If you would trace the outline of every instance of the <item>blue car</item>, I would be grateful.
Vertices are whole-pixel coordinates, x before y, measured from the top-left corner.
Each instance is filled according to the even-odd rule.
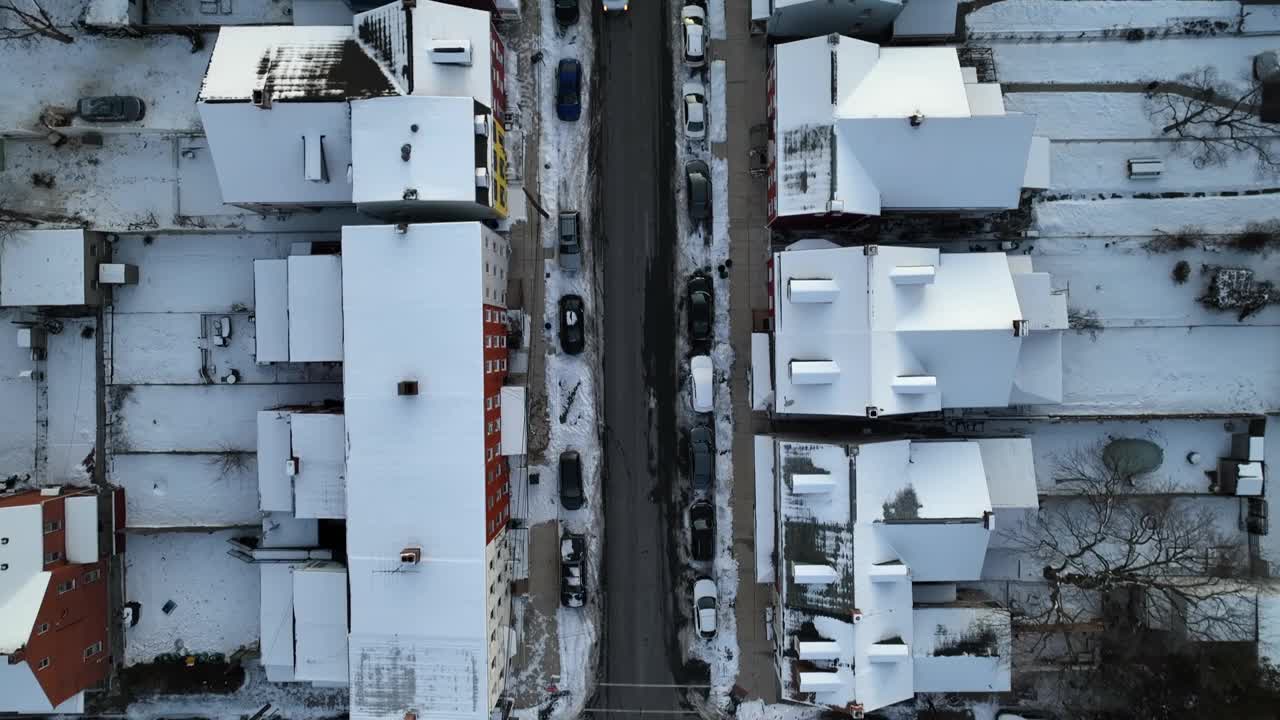
[[[557,74],[556,107],[558,118],[564,121],[577,121],[581,114],[581,104],[580,100],[582,75],[581,64],[575,59],[563,59],[559,62]]]

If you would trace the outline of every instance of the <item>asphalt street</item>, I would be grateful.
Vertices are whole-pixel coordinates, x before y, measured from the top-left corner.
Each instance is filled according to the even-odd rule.
[[[632,2],[629,12],[600,18],[597,69],[603,108],[600,133],[600,211],[604,237],[596,237],[603,291],[603,354],[605,437],[605,555],[604,559],[605,631],[599,690],[586,707],[604,711],[676,711],[682,709],[678,681],[680,663],[675,604],[686,594],[671,585],[675,552],[668,532],[678,514],[669,499],[675,478],[676,316],[674,288],[674,211],[670,183],[674,146],[670,80],[671,72],[665,2]]]

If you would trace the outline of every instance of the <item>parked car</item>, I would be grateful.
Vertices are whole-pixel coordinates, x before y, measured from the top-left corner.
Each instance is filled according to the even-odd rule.
[[[714,554],[715,536],[715,510],[713,505],[706,501],[694,502],[690,509],[691,549],[691,556],[694,561],[703,562],[710,562]]]
[[[706,133],[707,111],[705,99],[705,89],[702,83],[694,82],[685,82],[682,88],[682,92],[684,103],[684,121],[686,135],[691,139],[701,139],[705,137]]]
[[[698,5],[691,4],[683,7],[681,13],[681,21],[684,39],[684,62],[691,67],[702,67],[705,62],[705,41],[706,11]]]
[[[556,20],[562,25],[568,26],[578,22],[580,13],[579,6],[579,0],[555,0],[554,5],[554,11]]]
[[[711,358],[707,355],[696,355],[690,360],[691,399],[694,412],[701,413],[709,413],[713,411],[713,366]]]
[[[689,280],[687,285],[688,301],[688,330],[691,342],[696,344],[708,342],[712,336],[714,304],[712,279],[704,273],[699,272],[694,274]]]
[[[559,62],[557,74],[556,104],[557,116],[564,121],[577,121],[581,114],[581,95],[582,73],[581,65],[576,59],[566,58]]]
[[[697,425],[689,431],[689,462],[692,486],[696,495],[706,495],[711,492],[715,473],[714,460],[715,454],[714,435],[711,429],[705,425]]]
[[[694,160],[687,163],[685,168],[688,208],[689,217],[696,222],[706,221],[711,216],[711,176],[707,163],[701,160]]]
[[[565,295],[559,299],[559,339],[562,350],[566,353],[573,355],[580,354],[585,346],[584,319],[584,304],[582,298],[577,295]]]
[[[562,506],[568,510],[579,510],[585,503],[581,464],[579,453],[573,450],[567,450],[560,455],[559,466],[560,497]]]
[[[561,603],[568,607],[582,607],[585,603],[586,598],[585,575],[585,553],[586,545],[585,538],[582,534],[564,533],[561,542]]]
[[[614,12],[626,12],[629,8],[628,0],[603,0],[603,8],[605,13]]]
[[[81,98],[77,104],[77,115],[83,120],[91,122],[134,122],[142,120],[145,115],[145,103],[141,98],[134,96],[96,96]]]
[[[693,594],[695,626],[698,633],[705,638],[712,638],[716,633],[717,621],[718,592],[714,580],[704,577],[695,581]]]
[[[562,270],[575,272],[581,269],[581,254],[579,213],[575,211],[561,211],[558,220],[559,241],[558,252],[559,264]]]

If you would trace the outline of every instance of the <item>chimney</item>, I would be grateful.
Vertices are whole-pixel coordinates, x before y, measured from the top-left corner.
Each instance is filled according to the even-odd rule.
[[[402,380],[397,383],[397,396],[415,396],[419,394],[419,383],[415,380]]]

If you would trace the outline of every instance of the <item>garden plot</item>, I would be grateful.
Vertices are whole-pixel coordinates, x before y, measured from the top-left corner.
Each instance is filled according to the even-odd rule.
[[[1032,254],[1035,270],[1051,273],[1054,287],[1069,289],[1069,306],[1079,313],[1093,313],[1102,327],[1194,327],[1208,325],[1237,326],[1237,313],[1207,308],[1197,300],[1205,292],[1208,280],[1202,269],[1207,266],[1250,267],[1262,277],[1280,279],[1280,253],[1248,253],[1213,244],[1213,237],[1190,249],[1161,253],[1152,252],[1143,247],[1150,241],[1127,239],[1103,243],[1096,240],[1056,239],[1036,240]],[[1242,324],[1272,326],[1280,324],[1280,307],[1270,306],[1246,318]],[[1191,274],[1185,283],[1179,284],[1171,277],[1174,266],[1181,261],[1188,263]]]
[[[255,455],[251,453],[225,453],[189,454],[151,453],[147,454],[117,454],[110,461],[110,472],[113,482],[125,488],[127,525],[131,529],[218,527],[261,525]]]
[[[1076,83],[1093,84],[1146,82],[1152,80],[1171,80],[1202,67],[1214,67],[1223,81],[1237,84],[1250,76],[1253,56],[1275,47],[1275,38],[1268,36],[1236,36],[1232,37],[1200,37],[1157,39],[1129,42],[1121,39],[1050,42],[992,43],[1000,83]]]
[[[325,384],[278,384],[270,385],[117,385],[110,387],[109,432],[113,452],[174,452],[217,453],[232,451],[255,452],[257,440],[257,411],[271,407],[341,399],[341,386]]]
[[[1274,327],[1241,325],[1188,328],[1111,328],[1091,333],[1087,331],[1067,331],[1063,337],[1063,404],[1037,407],[1038,411],[1052,414],[1095,415],[1124,414],[1260,414],[1280,410],[1280,372],[1276,372],[1275,358],[1280,356],[1280,334]]]
[[[197,133],[202,130],[195,102],[214,46],[212,33],[204,34],[204,47],[193,52],[191,40],[178,35],[155,35],[136,38],[116,38],[72,32],[76,41],[70,45],[44,38],[8,40],[0,44],[0,66],[10,69],[0,77],[0,96],[7,100],[0,109],[0,131],[36,131],[43,138],[43,128],[39,123],[39,115],[46,106],[73,108],[79,98],[94,95],[131,95],[143,98],[147,109],[143,121],[105,128],[107,132],[163,131]],[[81,0],[45,0],[44,6],[55,13]]]
[[[1031,439],[1035,465],[1037,485],[1041,493],[1074,493],[1071,483],[1059,484],[1061,464],[1070,460],[1074,453],[1092,454],[1112,440],[1128,438],[1150,440],[1163,450],[1163,463],[1158,470],[1139,479],[1133,488],[1133,492],[1208,493],[1208,480],[1204,472],[1216,470],[1219,458],[1230,456],[1232,433],[1247,431],[1250,417],[1204,419],[1182,418],[1165,418],[1136,420],[1092,419],[1047,421],[1043,420],[1002,420],[985,422],[983,433],[989,435],[1014,435]]]
[[[1066,237],[1150,237],[1186,226],[1201,226],[1223,234],[1242,231],[1249,223],[1263,223],[1278,218],[1280,197],[1274,194],[1232,196],[1163,198],[1080,199],[1039,202],[1034,205],[1036,226],[1042,235]]]
[[[260,588],[259,569],[254,565],[229,556],[227,541],[236,536],[236,532],[224,530],[215,532],[157,533],[153,534],[130,532],[128,539],[128,552],[124,554],[126,571],[125,601],[141,603],[140,621],[133,627],[125,627],[125,664],[133,664],[150,661],[161,655],[172,653],[231,653],[258,640]],[[171,600],[175,605],[167,615],[162,608]]]

